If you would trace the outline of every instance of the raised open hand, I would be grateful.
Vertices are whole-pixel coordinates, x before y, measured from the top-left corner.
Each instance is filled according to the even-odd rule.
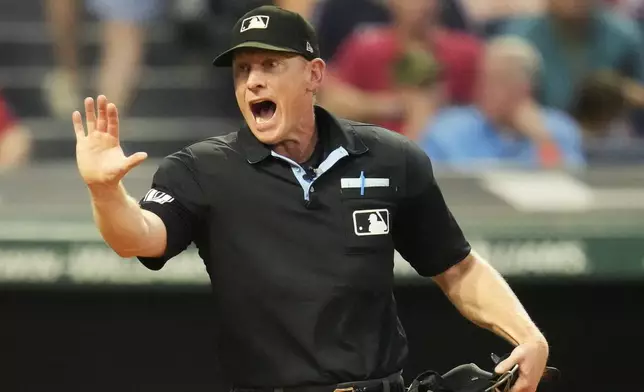
[[[126,157],[120,145],[119,136],[119,122],[118,111],[115,105],[108,102],[107,98],[101,95],[97,99],[98,117],[95,110],[94,99],[86,98],[84,102],[86,115],[87,134],[83,125],[83,120],[80,112],[75,111],[72,116],[73,124],[77,139],[76,152],[77,163],[80,174],[87,186],[100,185],[117,185],[124,175],[147,158],[147,154],[143,152],[138,152],[130,156]]]

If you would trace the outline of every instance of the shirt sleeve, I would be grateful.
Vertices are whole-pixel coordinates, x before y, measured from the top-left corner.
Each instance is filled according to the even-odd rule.
[[[204,215],[206,208],[205,198],[203,192],[195,175],[193,164],[194,157],[189,150],[184,150],[167,157],[163,160],[153,178],[151,189],[146,194],[140,201],[141,208],[149,211],[159,216],[165,225],[167,233],[167,244],[165,254],[157,258],[139,257],[138,259],[148,268],[155,270],[161,269],[166,262],[186,249],[193,241],[201,223],[201,219]]]
[[[406,156],[406,181],[405,192],[394,221],[393,239],[396,249],[407,262],[422,276],[434,276],[439,274],[463,260],[470,252],[471,248],[462,231],[446,204],[441,191],[434,176],[431,162],[428,156],[413,142],[405,140],[404,152]]]

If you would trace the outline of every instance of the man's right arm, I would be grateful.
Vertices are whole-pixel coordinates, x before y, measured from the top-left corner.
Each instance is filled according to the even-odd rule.
[[[118,110],[114,104],[108,103],[107,98],[101,95],[97,100],[97,110],[92,97],[85,100],[86,128],[80,111],[73,112],[72,119],[77,140],[76,155],[79,173],[90,191],[95,222],[105,241],[122,257],[137,256],[146,267],[154,270],[162,268],[165,263],[190,245],[205,210],[205,199],[196,175],[195,157],[188,148],[164,158],[154,176],[151,188],[139,204],[127,194],[121,181],[128,172],[147,158],[147,154],[141,151],[126,157],[118,141],[120,132]]]
[[[164,223],[159,216],[141,208],[136,200],[128,195],[123,185],[121,183],[114,188],[89,187],[90,192],[94,219],[105,242],[121,257],[133,257],[138,256],[154,258],[160,257],[165,253],[167,242],[167,231]]]

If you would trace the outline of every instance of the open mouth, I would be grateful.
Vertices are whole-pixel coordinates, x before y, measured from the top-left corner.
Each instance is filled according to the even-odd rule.
[[[251,103],[250,107],[253,114],[257,123],[259,124],[267,122],[271,120],[275,114],[277,108],[276,103],[270,100],[265,100]]]

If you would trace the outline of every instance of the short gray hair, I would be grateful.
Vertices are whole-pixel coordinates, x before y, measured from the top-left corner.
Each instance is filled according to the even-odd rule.
[[[528,81],[532,84],[537,82],[543,63],[542,57],[538,50],[526,40],[516,36],[502,36],[491,39],[486,45],[486,53],[502,56],[513,62],[525,75]]]

